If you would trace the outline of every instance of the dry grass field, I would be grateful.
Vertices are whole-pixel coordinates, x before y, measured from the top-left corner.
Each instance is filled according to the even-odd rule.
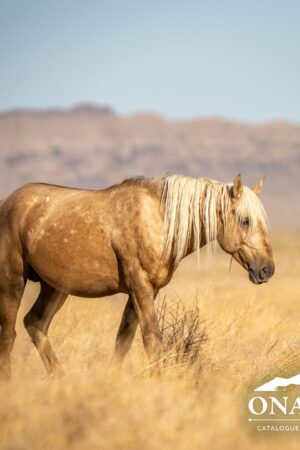
[[[101,299],[82,299],[71,297],[54,319],[50,332],[53,345],[65,368],[66,376],[60,380],[48,380],[38,355],[22,327],[22,318],[38,291],[38,285],[30,284],[27,288],[19,316],[17,330],[18,334],[13,354],[13,378],[10,384],[0,384],[0,448],[5,450],[116,449],[168,449],[267,449],[299,448],[299,435],[275,435],[253,432],[247,421],[247,396],[253,387],[272,376],[286,376],[298,373],[300,368],[299,303],[300,280],[300,232],[275,231],[272,238],[276,270],[274,278],[266,285],[256,286],[249,282],[246,272],[234,262],[229,273],[229,256],[219,252],[209,258],[203,248],[200,268],[198,272],[194,255],[182,262],[171,283],[160,294],[160,303],[165,297],[168,306],[180,299],[188,311],[200,312],[199,351],[195,365],[175,364],[167,366],[159,379],[149,379],[140,333],[136,338],[121,374],[109,375],[108,364],[125,300],[124,296]]]

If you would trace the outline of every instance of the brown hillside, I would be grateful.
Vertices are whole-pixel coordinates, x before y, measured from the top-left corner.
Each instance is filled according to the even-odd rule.
[[[195,176],[203,175],[224,181],[232,180],[237,173],[241,172],[247,184],[255,183],[259,177],[266,174],[267,182],[263,198],[274,226],[300,226],[299,206],[300,194],[300,125],[279,122],[256,126],[232,122],[218,118],[177,121],[168,121],[157,115],[145,113],[126,117],[117,115],[108,108],[103,108],[87,105],[83,105],[69,110],[18,110],[0,114],[0,168],[1,174],[0,197],[7,195],[19,186],[30,181],[39,181],[93,188],[102,187],[119,181],[125,177],[137,175],[156,176],[167,172],[187,174]]]

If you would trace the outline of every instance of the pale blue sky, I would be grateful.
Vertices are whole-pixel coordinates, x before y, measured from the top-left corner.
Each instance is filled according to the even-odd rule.
[[[281,118],[300,122],[300,0],[294,0],[188,0],[184,1],[154,0],[97,0],[0,0],[0,110],[16,107],[31,107],[68,106],[83,101],[110,105],[118,111],[126,114],[144,110],[159,112],[171,118],[218,115],[241,120],[258,122]]]

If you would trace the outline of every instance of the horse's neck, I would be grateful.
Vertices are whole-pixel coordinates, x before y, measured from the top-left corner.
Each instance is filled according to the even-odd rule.
[[[167,226],[168,234],[171,226],[171,240],[169,233],[167,236],[170,255],[170,259],[174,260],[174,264],[177,266],[180,260],[207,244],[209,240],[214,239],[216,232],[215,227],[216,219],[219,221],[219,191],[211,186],[211,182],[206,185],[204,182],[198,186],[191,185],[191,189],[198,189],[194,192],[191,190],[183,194],[186,185],[179,184],[179,194],[173,197],[172,190],[169,197],[169,190],[166,191],[166,197],[165,208],[167,204]],[[182,238],[185,232],[190,235],[188,239]],[[189,218],[187,223],[187,216],[189,213],[194,215]],[[216,208],[218,218],[216,218],[214,208]],[[179,246],[174,241],[179,238]],[[163,210],[163,217],[165,217],[166,212]],[[178,187],[175,181],[175,189]],[[185,202],[181,203],[183,197]],[[174,185],[170,187],[174,190]],[[198,213],[200,217],[198,222]],[[173,241],[173,245],[169,244]]]
[[[195,246],[195,239],[192,232],[192,234],[186,251],[182,256],[182,257],[180,261],[176,266],[171,256],[170,266],[175,270],[178,266],[178,265],[182,260],[196,251],[197,251],[197,248]],[[198,250],[200,250],[204,246],[209,243],[206,238],[206,234],[205,225],[201,219],[201,234],[199,243],[200,245]]]

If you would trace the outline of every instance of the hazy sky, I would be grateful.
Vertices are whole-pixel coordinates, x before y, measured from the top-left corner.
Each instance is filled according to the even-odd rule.
[[[151,109],[172,118],[217,115],[243,120],[262,121],[279,118],[300,121],[300,0],[188,0],[184,1],[168,0],[97,0],[0,0],[0,108],[65,106],[84,101],[110,105],[122,114]]]

